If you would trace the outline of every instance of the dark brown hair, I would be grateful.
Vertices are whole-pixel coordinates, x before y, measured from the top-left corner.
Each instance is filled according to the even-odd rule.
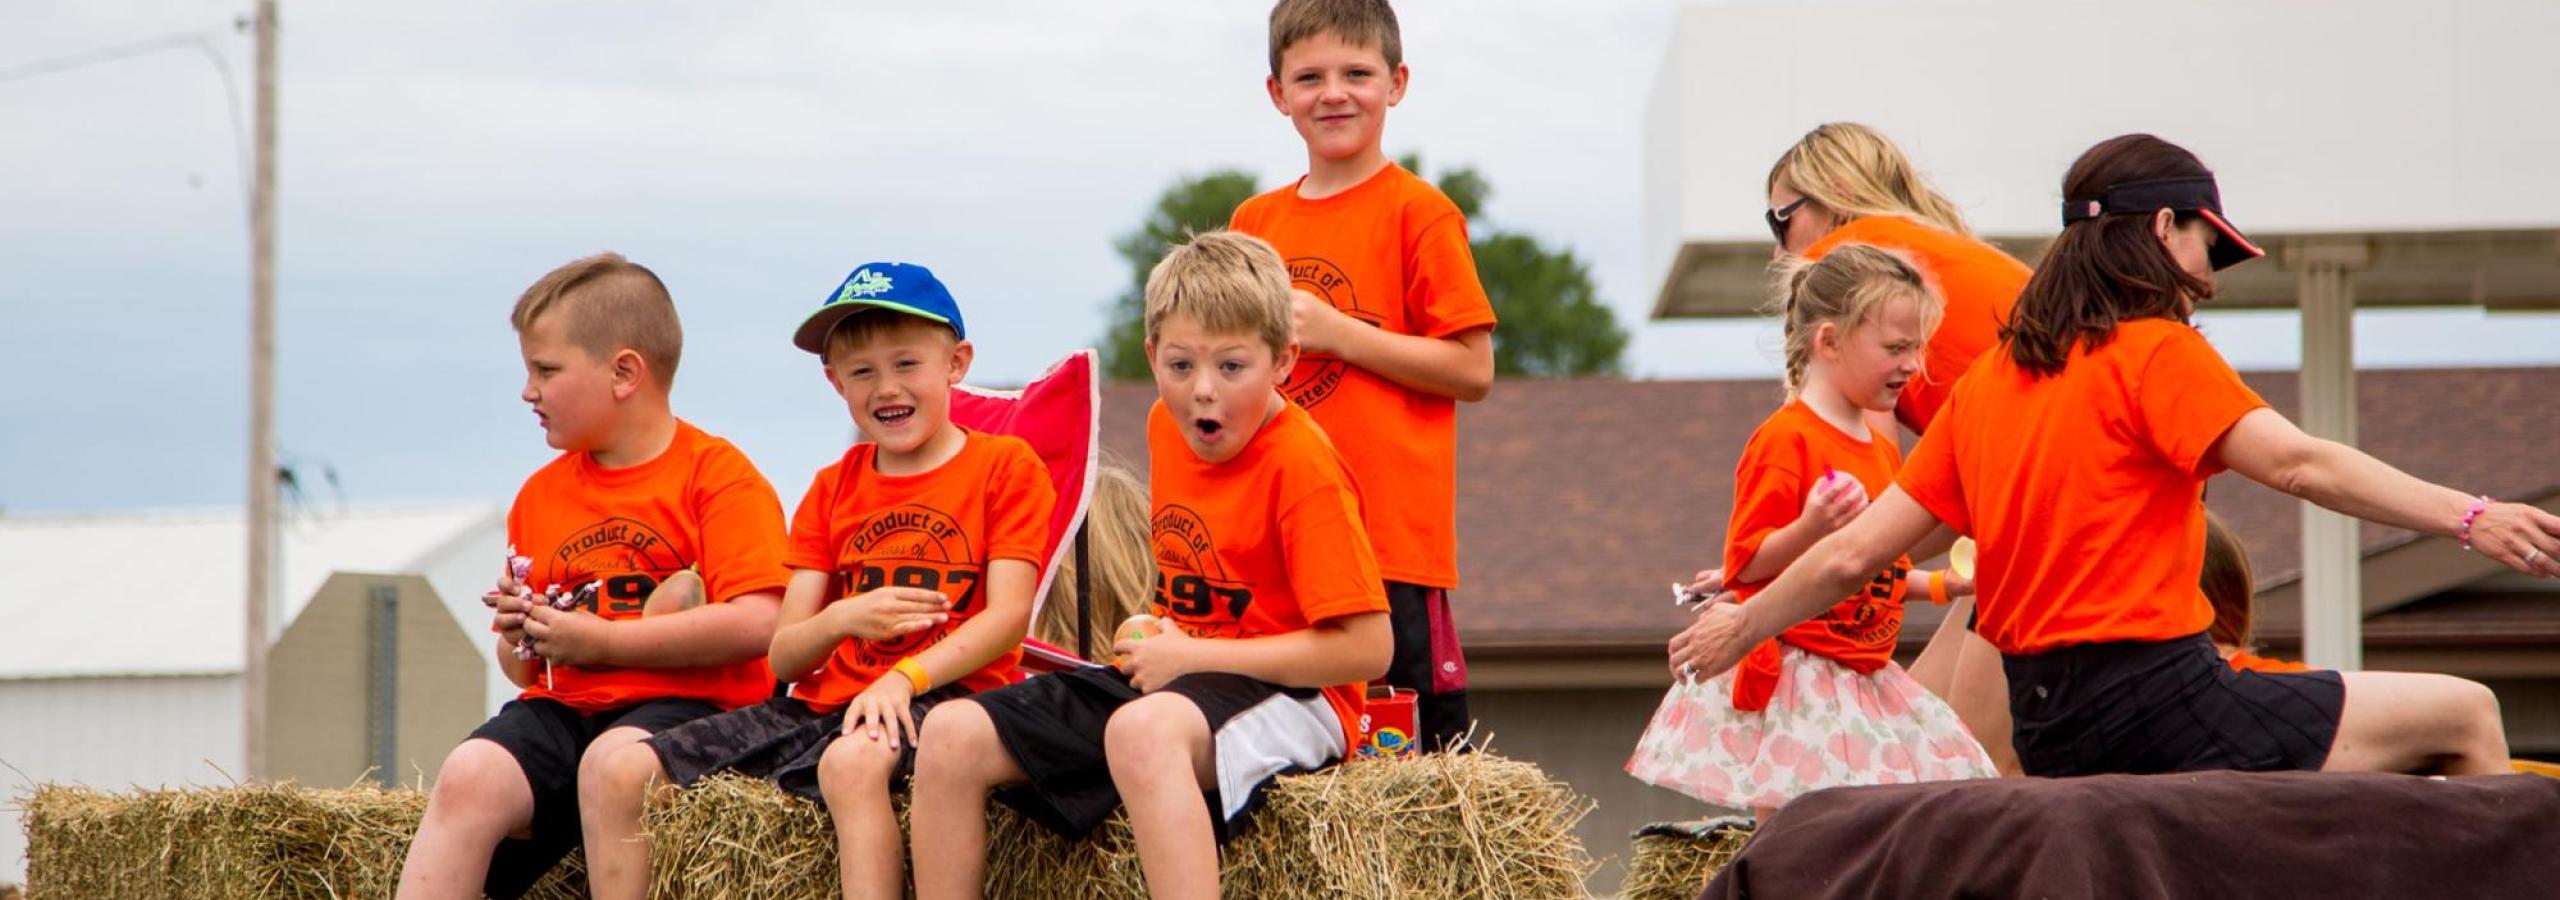
[[[2200,586],[2216,615],[2209,632],[2213,641],[2247,650],[2252,639],[2254,584],[2253,570],[2245,549],[2221,518],[2208,510],[2206,514],[2206,532]]]
[[[2151,229],[2153,211],[2127,211],[2066,224],[2023,289],[2002,335],[2016,364],[2036,377],[2060,373],[2074,347],[2084,342],[2093,350],[2106,344],[2120,322],[2150,317],[2186,321],[2181,295],[2201,300],[2212,297],[2213,282],[2186,273]],[[2114,185],[2144,180],[2212,174],[2191,152],[2149,134],[2128,134],[2101,142],[2082,154],[2065,175],[2062,199],[2072,201],[2099,199]]]
[[[1298,43],[1328,31],[1344,44],[1378,49],[1390,71],[1402,65],[1400,31],[1394,11],[1386,0],[1280,0],[1270,13],[1268,50],[1271,74],[1279,77],[1284,51]]]

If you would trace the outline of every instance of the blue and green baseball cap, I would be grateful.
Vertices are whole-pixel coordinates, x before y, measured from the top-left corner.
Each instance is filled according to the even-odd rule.
[[[960,339],[967,337],[960,309],[943,284],[924,266],[893,262],[873,262],[855,268],[798,327],[793,338],[796,346],[808,352],[823,354],[828,333],[845,317],[869,309],[883,309],[911,315],[949,326]]]

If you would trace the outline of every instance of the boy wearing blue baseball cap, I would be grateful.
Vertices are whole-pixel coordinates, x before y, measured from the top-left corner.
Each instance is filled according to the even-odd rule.
[[[794,683],[788,695],[672,729],[613,754],[584,803],[590,881],[596,898],[642,897],[650,874],[641,818],[647,793],[665,785],[688,786],[712,772],[731,771],[771,779],[783,790],[825,803],[837,830],[844,896],[898,898],[904,883],[903,843],[890,801],[891,786],[912,771],[917,723],[939,702],[1004,685],[1020,657],[1055,495],[1041,460],[1021,438],[970,432],[949,421],[950,392],[966,375],[974,354],[959,308],[944,285],[922,266],[875,262],[853,270],[796,330],[794,344],[821,357],[824,371],[865,439],[817,474],[793,517],[784,562],[792,570],[769,659],[776,678]]]

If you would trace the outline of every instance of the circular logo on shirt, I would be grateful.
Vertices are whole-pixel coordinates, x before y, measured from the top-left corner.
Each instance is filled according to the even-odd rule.
[[[1196,637],[1242,637],[1241,621],[1254,600],[1251,588],[1229,577],[1218,556],[1214,540],[1203,517],[1187,507],[1170,504],[1160,509],[1152,523],[1152,543],[1159,570],[1156,583],[1156,609]]]
[[[908,504],[881,511],[864,520],[846,539],[841,559],[853,560],[840,574],[852,596],[883,587],[904,587],[938,591],[950,600],[952,619],[943,626],[864,644],[863,655],[876,663],[894,661],[932,644],[975,610],[982,571],[965,532],[952,516],[930,507]]]
[[[587,595],[596,599],[580,604],[600,616],[613,619],[639,615],[647,596],[660,579],[690,565],[657,530],[631,518],[614,517],[577,530],[543,559],[528,586],[538,593],[556,587],[569,592],[591,583],[602,582],[600,591]]]
[[[1320,257],[1300,257],[1287,262],[1293,288],[1306,291],[1322,299],[1344,314],[1373,327],[1383,327],[1383,317],[1362,308],[1350,279],[1338,266]],[[1314,408],[1334,394],[1350,371],[1350,363],[1329,354],[1303,351],[1298,363],[1282,386],[1282,390],[1302,408]]]

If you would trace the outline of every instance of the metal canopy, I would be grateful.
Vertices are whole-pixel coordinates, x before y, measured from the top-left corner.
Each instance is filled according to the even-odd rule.
[[[2560,228],[2529,229],[2252,234],[2252,238],[2269,251],[2269,258],[2221,272],[2211,309],[2298,309],[2299,282],[2288,259],[2302,248],[2361,244],[2368,252],[2367,263],[2353,271],[2356,307],[2476,306],[2498,311],[2560,311]],[[1769,298],[1767,269],[1773,245],[1756,241],[1696,241],[1682,245],[1650,316],[1656,320],[1760,316]],[[2051,236],[1986,238],[1991,243],[2034,266]]]

